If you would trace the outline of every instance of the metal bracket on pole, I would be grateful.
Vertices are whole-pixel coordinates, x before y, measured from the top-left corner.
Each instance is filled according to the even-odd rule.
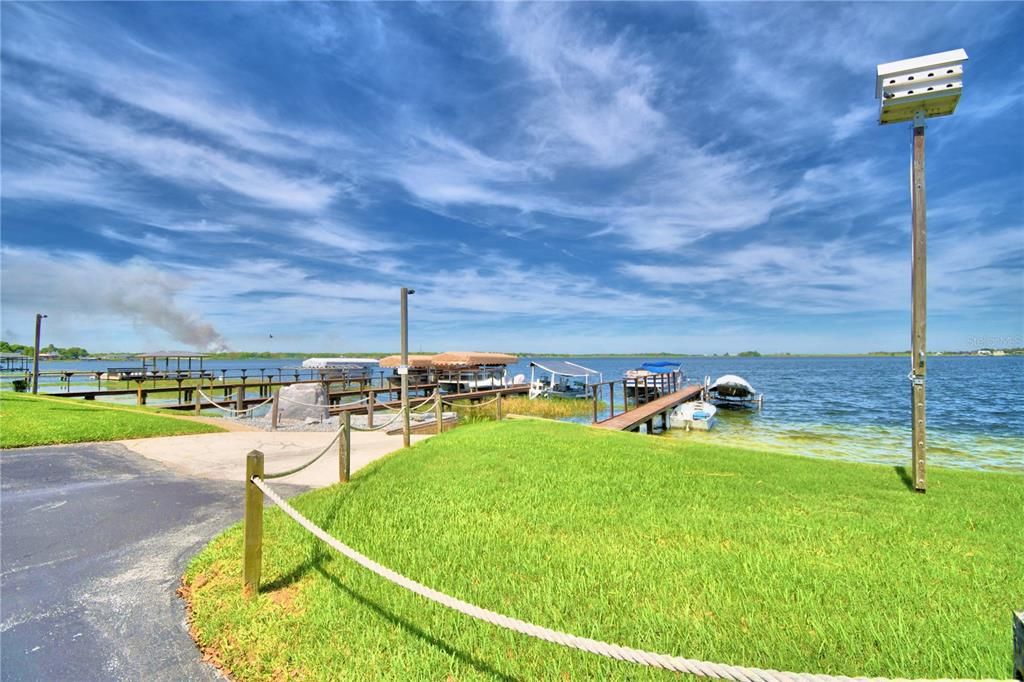
[[[915,112],[913,120],[913,128],[926,128],[926,113],[922,110],[918,110],[920,111]]]

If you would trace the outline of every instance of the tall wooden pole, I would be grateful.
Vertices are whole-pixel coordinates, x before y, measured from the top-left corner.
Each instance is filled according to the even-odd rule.
[[[925,180],[925,128],[923,115],[914,119],[913,136],[912,192],[912,355],[911,379],[912,383],[912,474],[915,489],[920,492],[926,492],[926,422],[925,413],[926,345],[926,203]]]
[[[402,372],[400,376],[401,384],[401,408],[403,412],[403,447],[410,447],[410,426],[408,380],[408,301],[409,289],[404,287],[401,290],[401,360]]]
[[[39,356],[40,348],[41,320],[45,315],[36,313],[35,319],[34,353],[33,358],[32,387],[32,393],[37,395],[38,391]]]

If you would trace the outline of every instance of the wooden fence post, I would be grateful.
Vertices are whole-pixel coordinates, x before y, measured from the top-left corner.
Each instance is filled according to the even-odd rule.
[[[1013,613],[1013,641],[1014,661],[1013,670],[1015,679],[1024,681],[1024,611]]]
[[[260,585],[262,554],[263,517],[264,494],[252,481],[253,476],[262,478],[264,471],[264,456],[262,452],[255,450],[247,454],[244,521],[244,544],[243,591],[248,596],[258,595]]]
[[[614,386],[614,382],[609,382],[610,398],[610,417],[615,417],[615,405]]]
[[[201,397],[200,393],[199,384],[193,388],[194,410],[197,416],[201,414]]]
[[[592,423],[597,423],[598,405],[598,386],[594,385],[592,388]]]
[[[351,465],[351,413],[347,411],[342,414],[342,432],[339,438],[338,446],[339,468],[339,478],[340,482],[346,483],[350,481]]]
[[[271,430],[275,432],[278,426],[279,414],[280,391],[277,392],[272,395],[271,422]]]
[[[245,397],[246,393],[244,383],[238,390],[236,398],[236,414],[242,414],[245,408]]]
[[[443,408],[440,390],[438,387],[435,391],[435,397],[436,399],[434,408],[436,427],[436,433],[441,434],[443,430]]]
[[[139,382],[137,386],[137,405],[140,406],[145,405],[145,396],[143,390],[142,382]]]
[[[372,390],[368,392],[367,405],[367,428],[373,429],[374,425],[374,412],[375,394]]]
[[[496,396],[496,417],[497,421],[501,421],[503,417],[502,406],[502,392],[499,391]]]

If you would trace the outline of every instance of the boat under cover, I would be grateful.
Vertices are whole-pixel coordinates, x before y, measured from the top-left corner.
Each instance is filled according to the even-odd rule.
[[[750,383],[741,377],[734,375],[724,375],[716,380],[709,388],[709,392],[716,394],[723,397],[734,398],[753,398],[757,393]]]

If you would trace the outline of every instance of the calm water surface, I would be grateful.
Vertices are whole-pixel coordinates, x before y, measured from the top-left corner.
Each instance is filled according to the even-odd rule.
[[[909,358],[717,358],[681,358],[684,373],[699,384],[707,374],[713,378],[729,373],[741,375],[766,395],[763,412],[720,410],[718,424],[710,434],[671,430],[665,437],[696,439],[773,449],[811,456],[890,464],[908,464],[910,447],[910,405]],[[1024,357],[937,357],[928,359],[928,455],[930,464],[991,470],[1024,471]],[[605,380],[620,378],[625,370],[636,367],[647,358],[586,358],[578,363],[604,373]],[[258,370],[299,364],[297,360],[212,361],[210,367]],[[43,362],[41,370],[106,368],[108,362]],[[510,374],[529,374],[528,359],[510,368]]]

